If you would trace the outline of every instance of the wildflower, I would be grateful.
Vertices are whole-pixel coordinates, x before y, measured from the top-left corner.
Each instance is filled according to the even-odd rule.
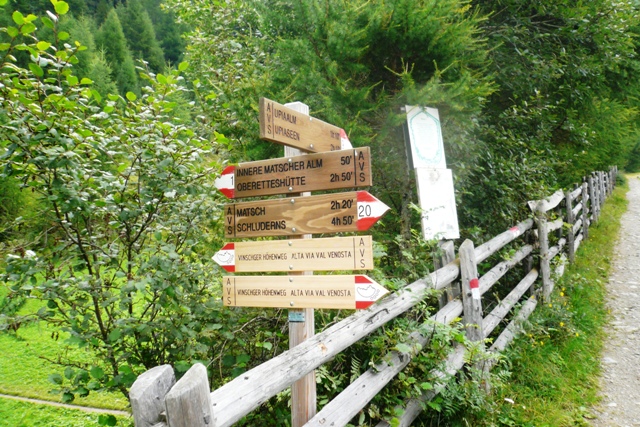
[[[548,305],[549,308],[552,308],[553,306],[550,302]]]
[[[565,293],[564,295],[564,292],[560,292],[560,296],[563,297],[564,297]]]
[[[560,327],[564,327],[564,322],[560,322],[559,325]]]

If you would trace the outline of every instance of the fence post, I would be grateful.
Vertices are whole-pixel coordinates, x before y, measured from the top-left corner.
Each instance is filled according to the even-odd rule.
[[[594,178],[593,173],[588,176],[589,198],[589,203],[591,215],[590,225],[593,222],[597,222],[598,219],[597,214],[597,209],[596,194]]]
[[[163,417],[165,397],[176,381],[173,369],[170,365],[161,365],[153,368],[140,375],[133,384],[129,392],[129,396],[135,427],[151,427],[163,421]]]
[[[477,342],[480,347],[484,348],[483,317],[483,313],[481,297],[474,246],[473,242],[467,238],[462,244],[459,249],[461,285],[463,304],[463,310],[464,322],[466,326],[466,335],[469,340],[473,342]],[[490,392],[490,384],[486,380],[488,373],[489,365],[480,360],[475,366],[482,374],[482,384],[486,392]]]
[[[582,202],[583,206],[582,213],[583,226],[582,224],[583,234],[583,238],[585,241],[588,237],[588,233],[590,224],[589,215],[589,209],[587,203],[589,200],[588,188],[588,184],[583,181],[582,186]]]
[[[598,172],[599,177],[600,189],[600,195],[599,204],[600,208],[599,209],[599,213],[601,212],[601,208],[603,205],[606,198],[605,184],[604,181],[604,173],[601,171]]]
[[[463,311],[467,337],[472,341],[480,341],[484,339],[483,334],[483,316],[476,261],[473,242],[468,239],[463,242],[459,249],[461,279],[462,285],[463,307]]]
[[[212,407],[210,397],[210,389],[206,367],[202,363],[197,363],[190,368],[186,373],[167,394],[165,398],[165,404],[167,419],[169,427],[204,427],[213,426],[214,422],[212,418]]]
[[[547,303],[553,287],[551,279],[548,237],[548,226],[545,212],[538,210],[536,213],[536,221],[538,230],[538,234],[540,258],[540,268],[543,285],[542,293],[544,302]]]
[[[442,240],[438,242],[438,248],[432,257],[434,265],[434,270],[438,270],[448,264],[455,259],[455,254],[453,241],[449,240]],[[439,307],[442,308],[461,293],[457,291],[455,282],[445,288],[439,298]]]
[[[573,213],[573,205],[571,197],[571,191],[567,190],[565,193],[566,217],[566,221],[570,226],[567,233],[567,242],[569,259],[570,263],[574,263],[575,259],[575,237],[573,229],[573,225],[575,224],[575,219]]]

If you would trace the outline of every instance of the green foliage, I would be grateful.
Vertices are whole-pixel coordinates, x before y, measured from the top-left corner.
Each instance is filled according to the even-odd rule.
[[[152,81],[140,98],[129,92],[126,100],[111,94],[102,107],[95,106],[97,91],[90,89],[90,80],[77,78],[72,72],[73,57],[84,47],[66,45],[58,38],[46,43],[34,37],[36,16],[13,15],[18,26],[4,55],[4,66],[0,74],[0,111],[5,118],[0,130],[4,176],[18,177],[45,200],[44,209],[53,213],[57,236],[53,249],[9,256],[4,277],[14,293],[38,298],[48,303],[35,313],[42,320],[55,324],[70,334],[69,342],[91,350],[101,363],[97,365],[71,359],[65,362],[74,368],[52,377],[65,401],[105,387],[125,393],[139,372],[163,363],[191,360],[195,355],[207,353],[195,339],[220,302],[210,286],[212,269],[206,266],[206,225],[215,218],[216,198],[208,177],[217,160],[209,155],[212,145],[169,117],[176,104],[170,100],[174,93],[183,91],[178,70]],[[31,61],[25,69],[14,63],[12,52],[22,49],[30,51]],[[64,11],[59,2],[55,5],[60,14]],[[99,376],[96,365],[105,370]]]
[[[116,8],[128,46],[134,58],[146,61],[153,72],[161,72],[164,68],[164,54],[156,37],[153,25],[149,16],[142,4],[140,0],[130,0]]]

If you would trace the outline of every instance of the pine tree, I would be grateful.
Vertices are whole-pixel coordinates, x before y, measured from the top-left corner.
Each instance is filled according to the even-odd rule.
[[[88,77],[94,57],[96,53],[96,47],[93,34],[95,34],[95,24],[91,18],[86,16],[82,16],[77,19],[69,15],[65,15],[60,23],[60,29],[69,33],[69,39],[73,42],[77,41],[88,49],[75,53],[78,61],[74,66],[74,74],[78,77]]]
[[[118,15],[114,9],[112,9],[97,33],[95,38],[97,48],[104,52],[104,56],[111,70],[111,75],[117,86],[120,93],[125,94],[129,91],[139,94],[139,85],[132,56],[127,46],[126,41]]]
[[[127,5],[122,5],[116,8],[122,26],[123,32],[127,40],[129,47],[135,59],[141,59],[147,62],[152,71],[159,72],[163,70],[164,66],[164,54],[156,37],[153,25],[147,12],[139,0],[128,0]]]
[[[97,91],[104,98],[109,94],[118,94],[118,88],[111,78],[112,72],[103,54],[100,53],[94,57],[90,65],[88,76],[93,82],[91,87]]]

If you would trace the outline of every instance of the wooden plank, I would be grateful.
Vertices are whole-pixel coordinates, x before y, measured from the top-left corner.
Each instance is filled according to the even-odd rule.
[[[316,308],[339,309],[362,309],[367,308],[380,298],[388,293],[386,289],[365,275],[329,275],[327,276],[223,276],[224,306],[231,306],[287,308]]]
[[[371,167],[371,159],[369,146],[362,148],[296,156],[289,156],[281,158],[244,163],[227,167],[215,182],[216,187],[229,198],[235,199],[249,197],[350,188],[372,186]]]
[[[529,272],[507,296],[503,299],[500,302],[483,320],[483,334],[486,339],[504,318],[505,318],[507,314],[520,299],[529,289],[537,278],[539,273],[534,269]]]
[[[508,260],[498,263],[482,276],[479,280],[479,291],[482,296],[485,293],[501,278],[511,269],[533,252],[533,245],[525,245],[518,249]]]
[[[129,396],[135,427],[152,427],[163,421],[161,414],[165,409],[164,405],[165,397],[176,381],[173,369],[170,365],[163,365],[154,367],[140,375],[132,385],[129,394]]]
[[[326,405],[322,409],[305,427],[341,426],[345,425],[367,404],[377,395],[380,390],[411,362],[413,355],[410,351],[404,353],[394,350],[388,353],[378,362],[357,378],[338,395]],[[431,340],[432,334],[414,331],[405,339],[405,344],[418,348],[425,348]],[[447,319],[447,323],[451,322],[462,313],[462,304],[458,301],[450,303],[438,312],[440,319]],[[433,315],[429,320],[437,322],[438,315]]]
[[[577,188],[570,192],[570,196],[572,201],[576,199],[581,195],[582,191],[580,186],[577,187]]]
[[[496,236],[490,240],[477,247],[475,251],[476,260],[478,263],[482,262],[502,248],[522,235],[533,226],[533,219],[527,219],[506,231]]]
[[[546,212],[556,207],[564,198],[564,194],[562,190],[558,190],[553,194],[545,199],[533,201],[529,201],[528,204],[530,208],[533,212]]]
[[[373,257],[373,242],[371,236],[353,236],[349,237],[339,237],[301,240],[253,241],[228,243],[212,258],[228,272],[274,272],[299,271],[370,270],[374,268]]]
[[[293,382],[301,378],[314,369],[330,360],[343,350],[411,308],[425,298],[427,289],[442,289],[458,277],[459,269],[456,262],[452,262],[443,268],[432,273],[426,278],[414,282],[366,310],[359,311],[310,338],[293,348],[244,373],[211,393],[211,397],[214,410],[216,427],[224,427],[231,426],[266,400],[288,387]]]
[[[225,218],[225,236],[230,238],[272,236],[287,236],[305,234],[330,233],[360,231],[366,231],[385,214],[390,208],[366,191],[351,192],[328,194],[307,197],[287,198],[229,204],[224,206]]]
[[[340,128],[305,114],[266,98],[260,98],[259,105],[260,138],[309,152],[321,152],[341,150],[341,133],[345,132]]]
[[[200,363],[195,363],[166,395],[165,402],[167,417],[167,421],[170,427],[207,427],[213,425],[212,420],[212,408],[210,398],[210,391],[206,367]]]

